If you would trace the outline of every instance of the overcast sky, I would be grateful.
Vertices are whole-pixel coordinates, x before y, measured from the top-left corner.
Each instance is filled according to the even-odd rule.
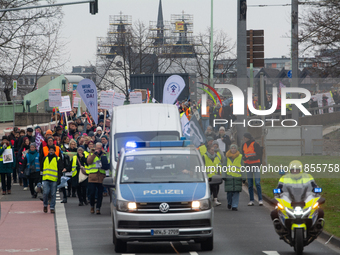
[[[82,4],[62,7],[65,14],[62,35],[65,41],[69,42],[66,50],[70,59],[70,61],[65,71],[70,72],[72,67],[78,65],[88,65],[90,62],[95,64],[96,42],[96,37],[105,37],[109,24],[109,15],[117,15],[122,11],[124,15],[132,15],[132,22],[140,20],[148,25],[150,21],[156,21],[158,9],[159,0],[98,0],[99,4],[99,12],[95,15],[89,14],[89,4]],[[284,7],[268,7],[262,8],[248,7],[247,29],[265,29],[265,58],[278,57],[285,56],[289,57],[290,45],[290,39],[285,36],[290,30],[290,6]],[[205,31],[210,25],[210,0],[162,0],[163,12],[163,16],[164,20],[170,20],[171,14],[181,14],[183,10],[186,13],[194,15],[194,34]],[[214,0],[214,29],[221,29],[227,33],[234,43],[237,37],[237,19],[236,15],[237,7],[237,0]],[[291,3],[291,0],[247,0],[248,5],[269,4],[284,4]],[[67,0],[58,0],[58,4]]]

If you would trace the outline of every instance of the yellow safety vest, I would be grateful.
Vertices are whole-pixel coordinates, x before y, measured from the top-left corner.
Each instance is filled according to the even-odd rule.
[[[302,173],[300,178],[296,179],[297,178],[292,178],[292,176],[297,177],[296,175],[288,174],[281,177],[279,181],[279,184],[290,185],[297,185],[306,184],[310,182],[314,181],[314,179],[310,174]]]
[[[55,182],[59,181],[58,180],[58,168],[57,161],[61,158],[57,157],[54,157],[50,163],[48,157],[46,157],[43,166],[43,176],[42,180],[49,180]]]
[[[203,145],[199,147],[199,149],[201,156],[205,155],[207,151],[207,149],[206,145]]]
[[[0,162],[4,161],[3,160],[3,154],[1,154],[0,157]],[[9,146],[5,149],[11,149],[11,146]],[[1,148],[2,150],[2,147]],[[14,155],[13,154],[13,156],[14,156]]]
[[[76,176],[77,172],[77,155],[75,155],[74,157],[73,155],[72,164],[72,177]]]
[[[239,155],[239,156],[233,160],[232,162],[230,158],[227,158],[227,170],[226,174],[233,177],[242,177],[241,170],[242,154]]]
[[[208,178],[210,178],[217,173],[218,166],[221,166],[221,162],[219,158],[216,156],[213,161],[209,158],[207,154],[205,154],[203,155],[205,162],[206,171]]]
[[[98,171],[103,174],[106,174],[105,170],[100,169],[96,166],[96,162],[101,160],[99,159],[101,158],[99,158],[96,156],[92,164],[90,165],[88,165],[85,167],[86,171],[87,174],[94,173],[98,172]],[[91,155],[91,154],[92,153],[88,154]]]

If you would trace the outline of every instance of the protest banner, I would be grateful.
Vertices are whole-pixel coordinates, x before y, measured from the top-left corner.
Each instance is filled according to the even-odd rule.
[[[130,92],[130,104],[138,104],[142,103],[142,92]]]

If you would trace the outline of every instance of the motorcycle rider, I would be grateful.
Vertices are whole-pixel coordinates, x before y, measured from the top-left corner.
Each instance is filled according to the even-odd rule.
[[[311,188],[313,189],[318,187],[314,179],[311,175],[307,173],[303,173],[303,164],[298,160],[292,160],[289,165],[290,173],[287,174],[281,177],[278,184],[277,189],[286,190],[287,185],[288,186],[292,187],[297,186],[301,186],[301,184],[310,184]],[[271,212],[271,216],[272,220],[278,218],[278,211],[279,210],[275,209]],[[324,216],[324,211],[320,208],[318,208],[318,218],[323,218]]]

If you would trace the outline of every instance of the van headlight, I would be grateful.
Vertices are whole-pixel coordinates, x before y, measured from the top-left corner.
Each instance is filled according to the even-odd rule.
[[[202,200],[192,201],[192,205],[191,206],[193,210],[207,210],[211,208],[210,200],[208,199],[204,199]]]
[[[133,211],[137,209],[137,206],[135,202],[131,202],[118,200],[117,203],[117,210],[120,211],[125,212],[129,211]]]

